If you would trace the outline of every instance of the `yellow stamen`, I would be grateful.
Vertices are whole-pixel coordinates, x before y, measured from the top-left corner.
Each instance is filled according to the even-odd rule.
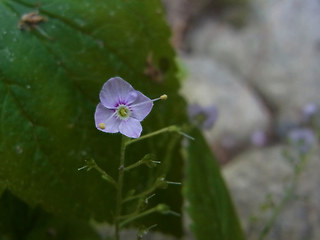
[[[160,96],[160,99],[163,100],[167,100],[168,96],[165,94],[164,94]]]
[[[98,124],[100,128],[101,129],[105,129],[106,125],[104,123],[100,123]]]

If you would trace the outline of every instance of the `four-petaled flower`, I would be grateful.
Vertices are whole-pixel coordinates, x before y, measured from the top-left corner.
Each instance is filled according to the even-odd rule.
[[[160,99],[160,98],[152,100],[150,99],[140,92],[136,90],[126,81],[119,77],[115,77],[108,80],[103,86],[99,96],[101,102],[97,105],[95,115],[95,123],[98,130],[109,133],[115,133],[119,132],[124,135],[131,138],[136,138],[140,137],[142,131],[142,127],[140,123],[150,112],[153,106],[153,101]]]

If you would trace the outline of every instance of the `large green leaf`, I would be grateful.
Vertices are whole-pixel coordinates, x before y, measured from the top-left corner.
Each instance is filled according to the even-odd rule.
[[[179,85],[175,75],[174,53],[168,42],[169,31],[163,18],[163,10],[159,0],[41,0],[0,0],[0,7],[0,189],[6,188],[31,205],[40,204],[44,209],[59,214],[73,214],[84,217],[111,221],[114,207],[115,193],[114,189],[100,178],[97,172],[80,172],[76,169],[83,166],[85,159],[94,158],[98,164],[116,178],[119,161],[120,136],[116,134],[105,134],[95,129],[93,117],[96,105],[99,101],[98,95],[103,83],[112,76],[121,76],[149,97],[154,98],[164,93],[169,94],[169,100],[155,105],[153,110],[143,123],[143,134],[171,124],[179,124],[185,121],[184,101],[177,93]],[[131,163],[149,153],[155,154],[160,161],[165,159],[168,175],[174,178],[169,180],[179,181],[181,176],[181,167],[173,167],[181,163],[181,157],[178,151],[178,141],[168,134],[130,146],[127,162]],[[151,182],[150,171],[146,167],[133,172],[128,189],[132,187],[141,190]],[[48,20],[21,30],[18,25],[23,14],[37,11]],[[176,211],[180,211],[182,201],[180,196],[168,194],[164,190],[155,201],[162,199]],[[179,235],[181,231],[180,218],[169,217],[167,221],[158,226],[163,229]],[[157,223],[157,219],[153,217],[151,223]]]
[[[191,141],[187,149],[187,160],[185,188],[184,190],[188,204],[188,212],[192,220],[191,228],[197,240],[243,240],[244,237],[236,214],[229,194],[220,172],[218,164],[200,131],[195,128],[192,132],[192,136],[195,137],[195,141]]]
[[[75,239],[78,240],[96,240],[101,239],[91,226],[84,221],[70,218],[58,218],[47,213],[38,207],[34,208],[28,206],[28,205],[17,198],[8,191],[7,191],[0,197],[0,239],[15,240],[19,240],[23,239],[30,240],[43,240],[48,239],[71,240]]]

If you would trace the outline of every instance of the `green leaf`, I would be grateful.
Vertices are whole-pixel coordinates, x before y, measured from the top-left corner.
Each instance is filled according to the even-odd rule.
[[[243,240],[244,237],[227,188],[221,175],[218,164],[204,138],[199,130],[195,129],[190,133],[195,139],[195,141],[191,141],[187,149],[187,161],[185,187],[184,192],[189,203],[188,212],[192,220],[191,228],[197,240]]]
[[[68,218],[57,218],[47,213],[38,207],[34,208],[30,208],[27,204],[23,202],[13,195],[8,191],[5,191],[0,200],[0,239],[8,239],[12,240],[16,239],[39,240],[51,239],[68,240],[76,239],[87,240],[85,239],[96,240],[100,239],[97,233],[86,222]]]
[[[76,171],[89,159],[93,158],[107,173],[116,179],[119,160],[120,134],[104,134],[95,128],[93,116],[99,100],[98,95],[103,84],[109,77],[120,76],[151,98],[155,98],[166,92],[170,98],[165,102],[158,102],[149,116],[142,122],[144,134],[172,124],[180,124],[185,121],[185,102],[178,94],[179,84],[175,76],[176,72],[173,50],[168,41],[170,33],[163,17],[163,10],[159,0],[55,0],[44,0],[40,2],[36,0],[1,0],[0,5],[0,185],[0,189],[8,188],[11,192],[31,205],[39,204],[46,210],[60,215],[71,214],[81,217],[112,221],[113,212],[115,204],[115,190],[94,171]],[[172,181],[181,181],[180,157],[178,140],[172,141],[172,133],[161,136],[135,144],[128,149],[128,165],[138,160],[148,153],[156,155],[159,161],[166,161],[162,164],[168,176],[172,176]],[[156,170],[142,167],[131,174],[132,179],[127,180],[127,190],[134,188],[139,192],[153,182],[153,173],[158,174]],[[182,197],[162,191],[154,201],[162,201],[179,213],[182,203]],[[159,228],[177,235],[181,234],[181,219],[168,217],[166,221],[159,224]],[[36,12],[47,20],[30,26],[21,21],[23,14]],[[158,223],[158,216],[153,216],[152,223]]]

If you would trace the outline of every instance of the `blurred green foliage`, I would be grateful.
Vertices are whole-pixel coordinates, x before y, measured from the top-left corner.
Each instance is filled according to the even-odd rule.
[[[24,239],[28,240],[39,239],[45,240],[47,239],[67,240],[72,239],[91,240],[100,239],[97,233],[89,226],[87,222],[76,219],[70,218],[66,216],[62,218],[55,217],[47,213],[40,208],[31,208],[25,203],[14,196],[8,191],[4,191],[0,200],[0,239],[12,240],[17,239],[21,240]]]
[[[120,135],[105,134],[95,129],[93,115],[99,101],[98,94],[104,82],[110,77],[121,76],[152,99],[164,93],[169,94],[170,100],[155,105],[153,111],[143,123],[145,133],[173,124],[179,124],[186,121],[184,100],[177,93],[179,84],[175,76],[176,71],[173,48],[169,45],[169,30],[164,20],[162,5],[158,0],[107,0],[59,0],[55,1],[45,0],[40,3],[36,0],[2,0],[0,6],[0,123],[0,190],[8,189],[14,194],[32,206],[38,205],[50,212],[60,215],[70,214],[80,217],[111,221],[115,198],[113,187],[100,178],[97,172],[76,171],[85,164],[84,160],[92,158],[112,176],[116,177],[119,159]],[[147,153],[155,154],[160,161],[167,161],[165,165],[180,165],[179,140],[172,141],[169,134],[137,144],[128,151],[128,164],[138,160]],[[150,177],[154,170],[142,167],[132,173],[128,189],[134,188],[140,191],[150,185],[154,179]],[[163,191],[157,199],[172,207],[176,212],[181,212],[182,198],[178,195],[172,196]],[[177,235],[181,235],[181,218],[168,218],[159,228]],[[172,176],[172,180],[181,181],[181,167],[167,167],[167,174]],[[33,12],[46,21],[27,22],[26,14]],[[157,224],[157,215],[151,220]]]
[[[212,154],[200,131],[195,128],[192,133],[196,140],[189,143],[186,154],[187,156],[186,177],[185,188],[184,190],[189,207],[187,209],[192,220],[191,226],[190,226],[197,240],[244,240],[244,236],[234,208],[228,191],[219,169],[218,163]]]
[[[181,125],[187,122],[185,101],[178,95],[179,85],[174,52],[168,41],[170,33],[164,19],[162,6],[159,0],[42,0],[0,0],[0,7],[0,195],[0,231],[4,239],[45,239],[49,236],[59,239],[97,239],[87,223],[89,219],[111,222],[115,205],[115,190],[94,171],[77,171],[85,164],[85,160],[93,158],[111,176],[116,177],[118,172],[120,140],[120,134],[105,134],[95,129],[93,115],[99,99],[98,94],[104,82],[110,77],[120,76],[132,84],[134,88],[153,98],[165,93],[169,96],[168,101],[155,104],[153,111],[143,122],[144,134],[174,124]],[[216,163],[211,163],[211,154],[200,133],[195,132],[197,140],[190,147],[187,181],[187,197],[192,207],[190,212],[195,224],[224,239],[232,239],[228,236],[240,236],[240,230],[228,195]],[[126,162],[130,165],[148,153],[154,154],[161,165],[152,169],[142,166],[131,171],[126,177],[126,192],[135,189],[138,193],[151,186],[156,178],[164,175],[168,181],[179,182],[183,180],[183,164],[180,145],[182,137],[169,133],[136,144],[128,148]],[[171,186],[164,190],[158,190],[148,204],[149,208],[163,202],[173,211],[181,214],[183,203],[182,195],[177,187]],[[159,224],[156,229],[182,237],[182,218],[174,216],[161,216],[154,214],[138,223],[148,225]],[[198,219],[196,211],[205,211],[209,214]],[[200,240],[203,234],[196,226],[195,230]],[[222,209],[216,207],[217,202],[222,202]],[[204,160],[203,165],[197,165],[197,160]],[[129,204],[125,211],[129,212],[133,210]],[[230,229],[235,235],[226,234]],[[217,194],[210,196],[210,190]],[[193,199],[196,194],[200,198]],[[208,185],[207,180],[213,185]]]

